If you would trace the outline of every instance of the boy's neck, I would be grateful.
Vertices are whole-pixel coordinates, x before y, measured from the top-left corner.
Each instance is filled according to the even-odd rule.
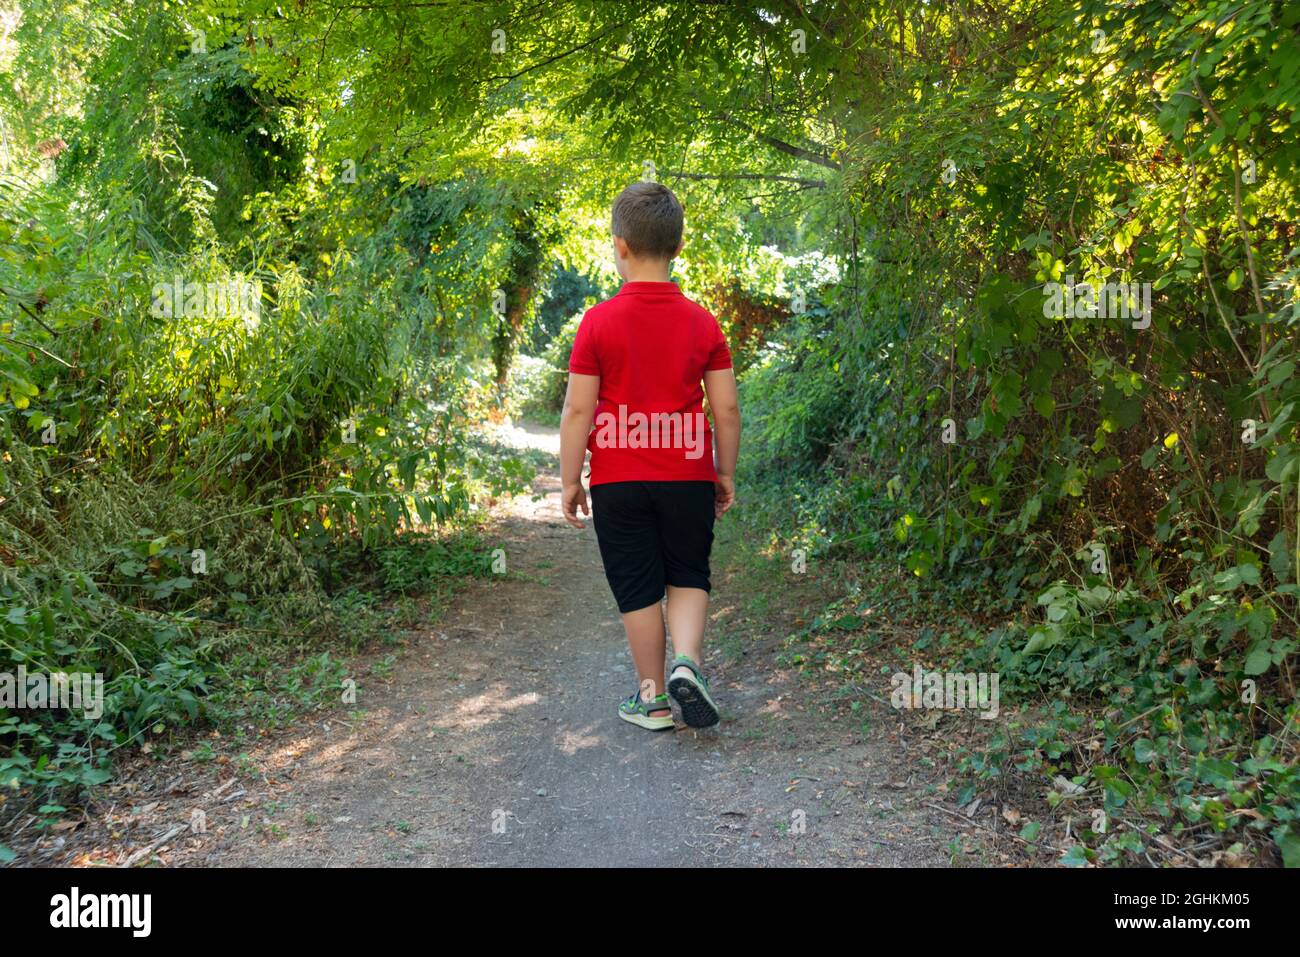
[[[670,282],[670,260],[659,261],[653,260],[639,262],[627,261],[625,281],[632,282]]]

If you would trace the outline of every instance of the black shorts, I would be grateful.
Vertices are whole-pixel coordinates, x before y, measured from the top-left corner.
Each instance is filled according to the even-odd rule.
[[[593,520],[606,576],[621,614],[656,604],[664,597],[666,585],[711,590],[709,560],[713,538],[715,487],[710,481],[639,481],[599,484],[591,488]]]

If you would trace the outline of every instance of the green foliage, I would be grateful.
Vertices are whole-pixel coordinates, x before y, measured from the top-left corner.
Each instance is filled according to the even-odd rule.
[[[851,390],[837,363],[839,348],[831,337],[827,309],[818,306],[767,343],[765,348],[743,378],[742,399],[746,415],[758,424],[747,453],[757,465],[759,480],[785,480],[824,467],[846,424]]]
[[[567,388],[568,364],[574,341],[582,316],[580,312],[571,317],[560,326],[540,356],[540,362],[531,364],[525,380],[520,382],[520,398],[519,407],[522,414],[544,421],[557,421],[563,406]]]
[[[585,307],[602,298],[602,289],[590,276],[574,270],[557,266],[553,271],[545,297],[541,299],[529,337],[529,355],[541,355],[569,318],[584,311]]]
[[[783,527],[806,543],[811,529],[866,559],[885,549],[931,590],[950,585],[1023,603],[1019,623],[996,631],[971,666],[998,671],[1023,701],[1045,694],[1079,697],[1117,715],[1094,768],[1049,761],[1028,771],[1072,774],[1142,807],[1193,823],[1262,830],[1293,860],[1296,591],[1297,464],[1294,224],[1300,214],[1294,112],[1300,103],[1295,12],[1283,4],[1138,5],[1121,14],[1100,3],[1009,8],[993,27],[1014,35],[1016,22],[1037,37],[991,58],[950,25],[920,16],[913,57],[874,51],[890,79],[860,116],[826,113],[854,148],[844,153],[844,185],[863,200],[853,207],[867,239],[829,303],[826,331],[789,329],[777,341],[787,354],[759,363],[741,383],[758,434],[746,441],[750,471],[764,479],[785,474],[794,462],[824,462],[821,503],[808,523],[804,480],[790,487]],[[1050,283],[1149,283],[1151,318],[1080,308],[1051,315]],[[973,773],[1002,772],[1001,758],[973,757]],[[1177,718],[1172,728],[1149,728],[1152,707]],[[1086,854],[1123,854],[1098,834]],[[856,232],[839,247],[849,256],[858,248]],[[844,379],[837,395],[828,369]]]
[[[427,189],[394,173],[343,188],[314,164],[315,130],[293,101],[257,89],[244,43],[207,20],[207,53],[196,54],[177,10],[130,4],[98,15],[132,29],[106,29],[87,37],[88,80],[74,85],[82,101],[57,128],[73,145],[56,163],[38,158],[31,140],[7,139],[0,195],[0,672],[96,672],[104,677],[103,715],[57,709],[0,710],[0,780],[40,799],[104,782],[117,753],[196,723],[252,717],[264,724],[336,696],[343,665],[330,650],[351,652],[400,625],[404,596],[441,595],[489,561],[480,541],[452,536],[482,499],[525,488],[532,467],[477,440],[470,430],[494,404],[482,352],[496,330],[483,290],[508,257],[503,236],[517,209],[480,180]],[[190,288],[235,280],[257,289],[252,311],[214,308],[201,292],[190,310]],[[16,74],[39,83],[32,58],[56,54],[32,27],[38,4],[25,11]],[[7,101],[0,108],[4,129],[33,138],[50,130],[34,104],[15,118]],[[380,599],[364,610],[349,601],[374,567]]]

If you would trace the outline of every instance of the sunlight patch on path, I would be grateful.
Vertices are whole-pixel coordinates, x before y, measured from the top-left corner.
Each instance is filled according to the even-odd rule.
[[[515,423],[507,418],[504,422],[487,428],[486,432],[492,438],[504,444],[523,449],[533,449],[555,455],[559,455],[559,430],[553,427],[529,423]]]
[[[448,729],[477,729],[497,720],[511,712],[523,707],[539,703],[540,699],[536,692],[529,692],[508,697],[508,688],[499,682],[483,693],[462,699],[450,711],[449,717],[438,723]]]

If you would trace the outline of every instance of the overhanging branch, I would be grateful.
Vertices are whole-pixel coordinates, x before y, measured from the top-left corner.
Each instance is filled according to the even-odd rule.
[[[664,176],[694,180],[752,180],[786,182],[809,188],[826,188],[826,180],[814,180],[794,176],[775,174],[747,173],[719,174],[695,173],[680,171],[663,171]]]
[[[743,131],[769,146],[785,154],[837,171],[841,170],[841,165],[822,153],[792,144],[766,133],[757,130],[727,114],[721,114],[718,119]]]

